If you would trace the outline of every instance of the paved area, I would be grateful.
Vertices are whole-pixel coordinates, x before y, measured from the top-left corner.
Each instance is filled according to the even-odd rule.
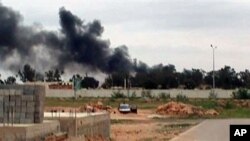
[[[174,138],[170,141],[229,141],[229,128],[230,124],[250,124],[250,119],[213,119],[209,120],[206,120],[194,127],[181,134],[177,137]]]

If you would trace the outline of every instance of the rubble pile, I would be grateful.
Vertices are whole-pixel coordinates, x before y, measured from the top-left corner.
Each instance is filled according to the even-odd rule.
[[[234,100],[233,102],[237,107],[250,108],[250,101],[248,100]]]
[[[189,116],[202,116],[200,117],[207,116],[216,116],[220,114],[216,111],[212,109],[208,110],[202,109],[204,108],[194,106],[189,104],[186,104],[178,102],[169,102],[169,103],[162,105],[161,105],[157,108],[156,113],[163,115],[174,116],[178,116],[182,117]]]
[[[110,106],[105,106],[102,102],[98,101],[97,103],[93,103],[87,104],[81,107],[82,111],[84,112],[88,111],[86,112],[91,112],[89,111],[93,112],[102,111],[107,110],[105,111],[109,111],[113,108]]]

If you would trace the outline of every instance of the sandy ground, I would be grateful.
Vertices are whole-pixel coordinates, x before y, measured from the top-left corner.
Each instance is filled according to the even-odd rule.
[[[174,137],[179,135],[182,132],[186,130],[192,126],[184,127],[185,128],[179,127],[173,127],[170,125],[185,124],[187,122],[191,124],[193,125],[197,122],[192,120],[192,124],[191,121],[187,121],[183,120],[184,121],[166,120],[156,120],[148,117],[153,114],[154,114],[154,110],[140,110],[139,109],[138,114],[120,114],[118,111],[111,113],[111,118],[112,122],[111,127],[111,137],[112,141],[165,141],[169,140]],[[170,127],[172,128],[167,128]]]
[[[152,110],[139,109],[137,114],[132,113],[126,114],[122,114],[117,111],[117,109],[113,109],[111,113],[110,112],[111,122],[111,141],[167,141],[177,136],[181,133],[188,129],[199,122],[201,121],[197,120],[192,120],[188,119],[184,120],[179,120],[171,118],[158,119],[154,119],[151,117],[155,117],[155,111],[151,109]],[[72,139],[69,140],[79,141],[83,139],[80,138],[76,138]],[[182,125],[185,125],[188,124],[188,126],[182,127]],[[93,140],[97,141],[97,138]]]

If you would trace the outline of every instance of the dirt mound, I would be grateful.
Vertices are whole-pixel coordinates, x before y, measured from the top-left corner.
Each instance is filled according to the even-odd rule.
[[[200,117],[207,116],[216,116],[220,114],[216,111],[212,109],[208,110],[188,104],[186,104],[178,102],[169,102],[169,103],[162,105],[157,108],[156,113],[163,115],[174,116],[178,116],[182,117],[189,116],[202,116]]]
[[[105,105],[100,101],[96,102],[98,103],[90,103],[85,105],[80,108],[84,110],[83,111],[91,112],[104,111],[109,111],[110,112],[112,108],[111,106],[107,106]]]

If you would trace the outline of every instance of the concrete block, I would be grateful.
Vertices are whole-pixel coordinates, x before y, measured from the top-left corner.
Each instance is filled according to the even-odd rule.
[[[4,99],[3,99],[5,102],[10,100],[9,97],[10,96],[4,96]]]
[[[35,91],[35,88],[27,88],[29,89],[24,89],[23,94],[26,95],[34,95]]]
[[[24,113],[20,113],[20,119],[25,119],[26,118],[26,114]]]
[[[10,107],[5,105],[4,110],[6,112],[8,112],[10,109]]]
[[[2,96],[0,92],[0,101],[3,101],[4,97],[3,94]]]
[[[17,100],[21,101],[22,96],[20,95],[15,95],[15,99],[17,102]]]
[[[10,101],[15,101],[16,97],[15,95],[10,95]]]
[[[20,123],[25,123],[23,124],[28,123],[34,123],[34,119],[20,119]]]
[[[21,102],[21,107],[27,107],[27,104],[26,103],[28,102],[22,101]]]
[[[27,112],[27,108],[26,107],[22,107],[21,110],[22,113],[26,113]]]
[[[33,107],[27,107],[27,112],[30,113],[34,113],[35,112],[35,108]]]
[[[27,102],[27,107],[35,107],[35,102]]]
[[[21,107],[16,107],[15,110],[16,113],[20,113],[21,111]]]
[[[33,95],[23,95],[22,97],[22,101],[33,101],[34,99]]]
[[[34,113],[26,113],[26,118],[29,119],[34,118]]]
[[[15,93],[17,95],[22,95],[23,94],[23,90],[16,90]]]
[[[8,89],[4,89],[4,94],[6,95],[10,95],[10,91]]]
[[[20,123],[20,119],[19,118],[15,118],[14,121],[14,123]]]
[[[20,107],[21,105],[21,101],[15,101],[15,103],[16,107]]]
[[[42,107],[36,106],[35,104],[35,111],[37,112],[42,111]]]
[[[10,101],[9,106],[14,107],[15,105],[15,101]]]
[[[15,93],[15,89],[10,89],[9,92],[10,95],[14,95]]]

